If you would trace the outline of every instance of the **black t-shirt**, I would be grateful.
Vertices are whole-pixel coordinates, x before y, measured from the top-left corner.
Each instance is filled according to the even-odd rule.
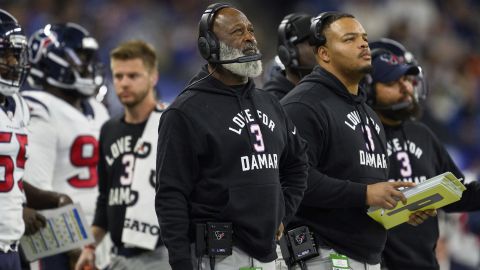
[[[126,208],[135,198],[136,194],[130,188],[132,182],[134,159],[134,148],[146,125],[146,121],[139,124],[129,124],[124,121],[124,115],[110,120],[104,124],[100,132],[99,147],[99,154],[100,158],[98,164],[99,192],[93,225],[98,226],[110,232],[112,240],[115,246],[119,247],[123,246],[121,239],[125,216]]]
[[[427,126],[418,122],[407,121],[402,125],[394,127],[385,125],[387,140],[387,149],[390,165],[389,178],[399,181],[406,181],[420,183],[436,175],[449,171],[459,178],[464,178],[463,174],[454,163],[446,150],[438,139]],[[383,254],[384,262],[389,270],[415,269],[424,270],[440,269],[435,256],[436,243],[439,235],[438,218],[430,218],[418,226],[412,226],[408,224],[402,224],[389,230],[386,244]],[[458,211],[468,211],[478,209],[480,205],[479,186],[477,182],[466,184],[467,189],[463,194],[461,200],[442,209],[449,212]]]

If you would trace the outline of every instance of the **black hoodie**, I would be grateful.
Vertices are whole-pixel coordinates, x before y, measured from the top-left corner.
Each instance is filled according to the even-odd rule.
[[[312,73],[306,76],[281,102],[302,136],[309,144],[308,154],[310,167],[308,179],[308,188],[292,224],[310,226],[316,235],[316,241],[322,246],[327,246],[353,259],[371,264],[379,263],[386,238],[386,231],[382,226],[367,215],[366,194],[367,185],[387,180],[388,163],[384,130],[378,117],[371,108],[365,105],[365,97],[360,90],[357,96],[351,95],[342,83],[332,74],[317,66]]]
[[[449,171],[459,178],[465,177],[455,164],[442,144],[430,129],[422,123],[413,121],[407,121],[397,126],[384,125],[387,136],[387,149],[391,167],[389,171],[390,179],[419,183],[439,174]],[[391,270],[415,269],[422,270],[435,270],[439,268],[435,252],[436,245],[439,235],[438,218],[428,218],[424,223],[417,226],[412,226],[408,224],[402,224],[388,231],[388,238],[383,255],[386,266]],[[471,211],[480,210],[480,186],[478,182],[472,182],[464,185],[468,188],[463,194],[461,200],[442,208],[448,212]]]
[[[169,251],[170,263],[173,269],[192,269],[190,249],[190,243],[194,241],[193,232],[194,224],[212,221],[233,223],[234,235],[234,244],[251,256],[263,262],[273,261],[276,257],[275,248],[275,234],[281,222],[286,222],[292,217],[298,206],[305,190],[308,167],[305,141],[299,137],[291,121],[288,120],[283,109],[273,96],[261,90],[255,89],[253,81],[249,80],[246,85],[232,88],[214,78],[210,77],[195,84],[182,93],[163,114],[159,126],[159,139],[157,157],[157,190],[155,202],[163,239]],[[193,80],[204,77],[208,74],[205,66]]]
[[[287,79],[286,74],[285,76],[285,71],[279,69],[274,71],[273,70],[271,79],[264,84],[263,89],[264,90],[270,93],[278,98],[278,100],[282,99],[289,91],[295,87],[295,85]]]

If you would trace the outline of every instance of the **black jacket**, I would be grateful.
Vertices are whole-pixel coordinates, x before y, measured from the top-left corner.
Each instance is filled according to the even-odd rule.
[[[459,178],[465,177],[454,163],[445,149],[438,139],[427,126],[419,122],[408,121],[398,126],[385,126],[387,138],[387,148],[391,167],[389,173],[390,179],[420,183],[436,175],[449,171]],[[428,218],[422,225],[414,226],[403,224],[388,230],[387,243],[383,254],[385,263],[389,270],[417,269],[422,270],[433,270],[440,269],[435,254],[436,243],[439,237],[438,218]],[[466,184],[467,189],[464,193],[461,200],[443,208],[446,212],[461,211],[470,211],[480,209],[480,187],[477,182]]]
[[[317,66],[312,73],[306,76],[281,102],[298,129],[301,136],[306,139],[309,145],[308,154],[310,167],[308,179],[308,188],[296,215],[295,224],[307,224],[315,232],[317,241],[321,245],[330,247],[343,254],[356,260],[372,264],[379,263],[386,238],[386,230],[367,215],[366,194],[367,185],[387,180],[388,163],[384,130],[378,117],[365,103],[365,96],[361,90],[357,96],[351,95],[342,83],[332,74]]]
[[[276,259],[274,235],[281,221],[285,222],[292,217],[300,202],[306,187],[306,177],[308,168],[305,141],[299,137],[292,123],[287,118],[283,109],[273,96],[255,88],[252,79],[245,85],[234,88],[225,85],[213,77],[209,78],[195,84],[181,94],[163,114],[160,122],[157,158],[157,191],[155,201],[163,238],[169,252],[170,260],[173,269],[192,269],[190,250],[190,243],[194,241],[193,234],[194,224],[211,221],[232,222],[234,231],[234,244],[254,258],[266,262]],[[206,66],[193,80],[207,76]]]
[[[282,99],[289,91],[295,87],[295,85],[286,78],[285,72],[279,69],[277,70],[272,71],[272,75],[271,79],[264,84],[263,89],[264,90],[270,93],[278,98],[278,100]]]

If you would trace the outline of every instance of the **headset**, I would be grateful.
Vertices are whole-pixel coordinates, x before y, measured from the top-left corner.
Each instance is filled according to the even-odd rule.
[[[277,51],[279,59],[280,59],[284,66],[288,66],[289,67],[294,68],[298,67],[299,63],[298,59],[299,55],[297,47],[293,43],[288,37],[292,30],[293,24],[292,26],[292,21],[294,14],[289,14],[282,20],[279,26],[278,31],[278,36],[279,38]]]
[[[325,45],[326,41],[326,37],[323,33],[324,24],[327,19],[335,15],[339,15],[341,13],[334,11],[328,11],[320,14],[316,17],[313,20],[311,24],[310,31],[310,37],[309,42],[311,46],[313,46],[317,47]]]
[[[222,3],[215,3],[208,6],[204,12],[199,23],[199,35],[197,43],[199,51],[202,57],[210,63],[215,64],[242,63],[256,61],[261,59],[262,54],[255,54],[246,56],[242,56],[234,59],[228,60],[220,60],[220,44],[216,36],[211,29],[213,22],[213,18],[218,11],[224,8],[233,7],[229,5]]]
[[[293,13],[284,17],[280,24],[278,28],[278,38],[277,55],[284,67],[288,67],[293,69],[297,69],[306,68],[311,70],[313,67],[304,67],[300,66],[300,54],[297,46],[295,45],[309,38],[310,34],[310,27],[312,16],[302,13]],[[304,21],[308,19],[308,23]]]

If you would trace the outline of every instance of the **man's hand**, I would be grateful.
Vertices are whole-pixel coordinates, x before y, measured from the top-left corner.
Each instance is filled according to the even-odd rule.
[[[279,241],[283,235],[284,227],[283,222],[281,222],[278,229],[277,228],[276,236],[276,240]]]
[[[25,235],[29,235],[35,233],[46,225],[46,221],[45,217],[32,208],[24,207],[23,210],[23,219],[25,223]]]
[[[70,204],[74,203],[73,202],[73,201],[68,195],[61,193],[59,193],[58,196],[58,207],[60,207]],[[80,252],[79,253],[80,255]]]
[[[435,209],[431,209],[431,210],[418,211],[411,214],[407,223],[414,226],[417,226],[421,224],[430,217],[434,217],[438,214],[437,213]]]
[[[82,251],[75,266],[75,270],[92,270],[96,269],[95,264],[95,251],[93,248],[89,247],[85,247]]]
[[[72,199],[68,195],[61,193],[57,193],[57,192],[40,189],[28,183],[28,181],[24,181],[24,189],[27,200],[27,206],[39,210],[46,209],[50,209],[60,207],[72,203]]]
[[[77,262],[82,252],[82,250],[80,249],[75,249],[68,252],[67,253],[69,260],[69,269],[74,270]]]
[[[405,204],[407,203],[407,199],[402,192],[397,189],[403,187],[412,187],[416,184],[409,182],[383,182],[372,184],[367,186],[367,199],[366,203],[370,206],[378,206],[387,209],[391,209],[396,207],[398,201],[401,200]]]

